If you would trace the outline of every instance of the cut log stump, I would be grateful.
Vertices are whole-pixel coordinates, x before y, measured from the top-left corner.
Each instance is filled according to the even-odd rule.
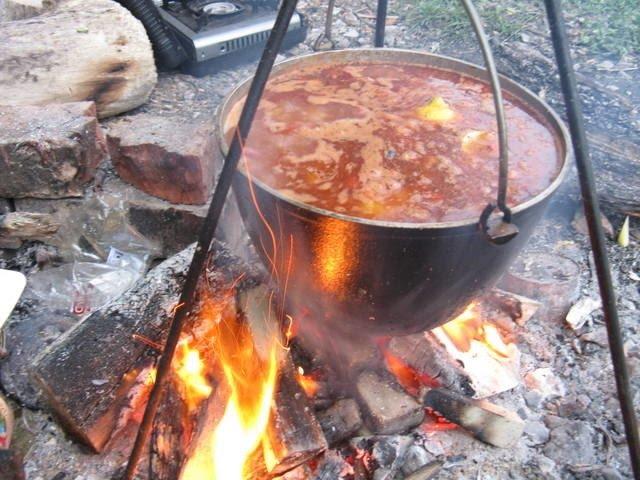
[[[76,102],[71,103],[41,106],[0,106],[0,164],[2,171],[0,178],[0,197],[11,198],[57,198],[82,196],[85,185],[93,179],[97,166],[107,158],[106,140],[96,118],[95,104],[89,102]],[[2,65],[0,64],[0,105],[2,100]],[[0,50],[0,62],[2,55],[4,48]]]
[[[142,24],[125,8],[112,0],[64,0],[51,11],[33,18],[0,23],[0,105],[34,105],[91,100],[96,103],[98,116],[102,118],[130,110],[145,103],[155,85],[157,77],[151,45]]]
[[[213,126],[200,122],[176,122],[175,118],[142,113],[122,118],[109,123],[107,139],[114,168],[122,179],[149,194],[179,204],[205,204],[210,195],[215,177],[217,144],[215,139]]]

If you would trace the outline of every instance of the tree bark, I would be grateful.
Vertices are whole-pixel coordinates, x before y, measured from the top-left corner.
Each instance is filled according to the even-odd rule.
[[[28,105],[92,100],[96,102],[98,117],[105,117],[128,111],[144,103],[148,98],[156,82],[157,77],[151,45],[142,24],[122,6],[110,0],[65,0],[51,11],[33,18],[0,23],[0,105]]]

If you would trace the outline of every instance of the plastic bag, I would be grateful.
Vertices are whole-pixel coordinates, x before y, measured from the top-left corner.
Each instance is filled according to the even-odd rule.
[[[146,238],[128,223],[127,217],[126,198],[113,195],[91,195],[78,207],[60,212],[58,219],[61,225],[54,243],[58,248],[63,258],[68,261],[106,262],[114,250],[134,255],[147,263],[153,258],[160,255],[160,250],[158,245]]]
[[[58,213],[62,226],[55,241],[63,259],[72,262],[36,273],[29,278],[25,296],[40,301],[50,309],[70,312],[83,317],[109,303],[134,285],[144,274],[151,260],[159,254],[158,246],[143,236],[127,222],[126,199],[115,196],[101,196],[91,195],[82,204]]]
[[[26,297],[38,300],[53,310],[71,312],[81,317],[101,308],[133,286],[144,274],[144,270],[136,270],[106,263],[84,262],[75,262],[39,272],[29,277]]]

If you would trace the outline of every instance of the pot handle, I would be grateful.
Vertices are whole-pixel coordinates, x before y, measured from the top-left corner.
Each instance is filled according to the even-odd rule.
[[[481,48],[492,89],[497,120],[499,144],[499,178],[497,200],[496,204],[490,203],[484,209],[479,220],[479,227],[491,242],[497,244],[505,244],[518,234],[518,227],[512,223],[512,212],[506,204],[506,199],[508,180],[508,151],[507,130],[502,93],[498,75],[492,52],[479,15],[471,0],[461,0],[471,23]],[[501,210],[502,216],[492,215],[496,210]]]

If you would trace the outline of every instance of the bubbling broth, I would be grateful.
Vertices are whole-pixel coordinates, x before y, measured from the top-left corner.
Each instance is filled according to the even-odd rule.
[[[488,202],[495,201],[498,176],[498,144],[493,99],[489,85],[464,75],[421,65],[364,62],[351,64],[325,64],[288,70],[277,74],[269,81],[244,150],[246,163],[242,163],[252,177],[277,190],[285,197],[334,212],[367,219],[415,223],[469,220],[477,217]],[[549,128],[508,95],[505,101],[510,153],[508,202],[512,206],[523,202],[542,192],[558,174],[560,165],[558,147]],[[241,100],[231,110],[226,128],[228,140],[241,110]]]

